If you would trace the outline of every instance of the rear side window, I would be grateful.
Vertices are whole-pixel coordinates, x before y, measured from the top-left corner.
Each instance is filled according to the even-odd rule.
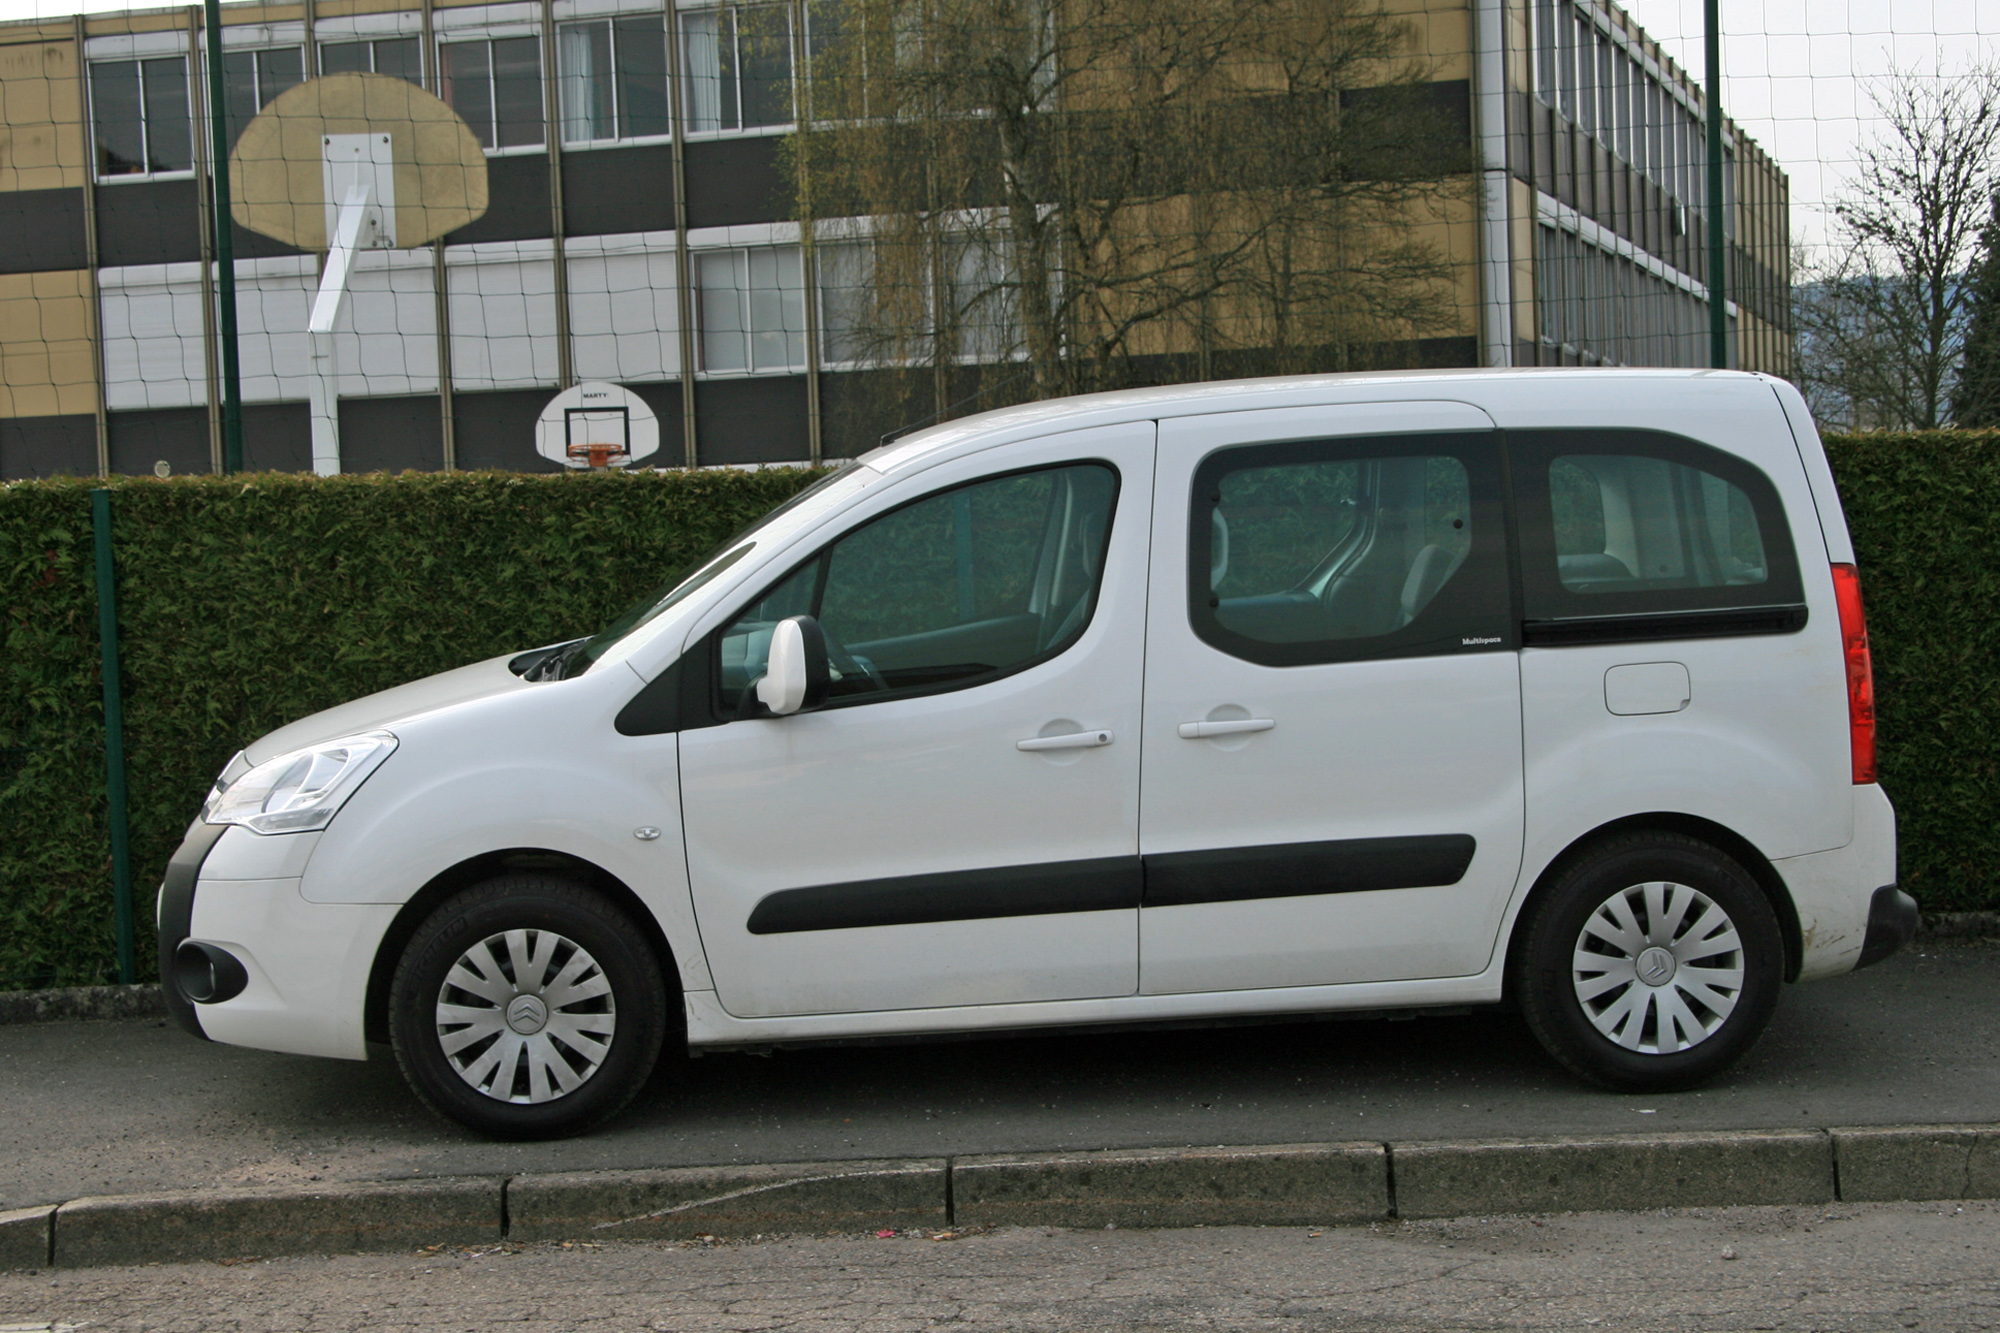
[[[1271,665],[1293,665],[1512,646],[1498,480],[1490,435],[1466,437],[1387,437],[1250,446],[1212,454],[1196,471],[1191,504],[1189,592],[1191,621],[1199,637],[1234,656]]]
[[[1117,476],[1108,464],[1086,463],[995,477],[917,500],[841,537],[766,592],[718,635],[715,660],[716,704],[722,717],[734,715],[745,692],[765,671],[774,625],[789,615],[811,614],[825,630],[832,672],[829,707],[983,684],[1056,655],[1080,636],[1094,609],[1117,491]]]
[[[1650,432],[1579,432],[1520,434],[1512,437],[1520,501],[1523,586],[1528,642],[1624,639],[1783,631],[1804,625],[1803,596],[1788,526],[1770,479],[1741,459],[1684,439]]]

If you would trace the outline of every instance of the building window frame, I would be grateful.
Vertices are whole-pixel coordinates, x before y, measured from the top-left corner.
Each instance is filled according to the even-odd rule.
[[[195,127],[188,83],[190,62],[185,51],[159,54],[136,52],[130,56],[89,59],[88,64],[88,107],[92,179],[97,183],[106,185],[192,178],[195,174]],[[132,66],[134,74],[140,154],[138,170],[107,172],[99,119],[102,99],[98,71],[113,66]],[[187,165],[157,168],[150,165],[154,157],[155,121],[152,111],[154,93],[149,92],[148,66],[163,66],[176,63],[180,66],[180,115],[186,138]]]
[[[441,97],[467,124],[489,157],[547,152],[549,136],[542,78],[541,38],[538,31],[503,30],[440,33],[435,47]],[[495,74],[496,48],[507,43],[510,55],[532,49],[532,60],[517,60],[520,69],[532,70],[533,88],[532,113],[502,119],[500,77]],[[455,80],[484,83],[486,104],[478,124],[467,111],[481,112],[479,107],[461,107]],[[483,68],[477,70],[454,71],[456,50],[484,48]],[[506,142],[509,125],[535,126],[534,140]],[[530,107],[530,99],[522,99],[522,110]]]
[[[672,141],[671,84],[673,74],[667,39],[667,16],[659,12],[600,14],[561,23],[557,31],[558,131],[564,151],[614,146],[653,144]],[[572,128],[586,119],[574,103],[588,74],[570,72],[575,41],[592,28],[603,30],[611,134],[573,134]],[[657,127],[629,133],[629,126],[637,114],[627,106],[631,97],[627,75],[634,73],[625,67],[625,53],[633,41],[657,42],[660,107],[648,117],[656,119]],[[657,30],[638,34],[637,29],[657,26]]]
[[[691,252],[699,374],[703,378],[739,378],[802,374],[807,368],[803,247],[796,242],[765,245],[704,247]],[[714,280],[727,266],[729,282]]]
[[[800,99],[799,74],[793,55],[793,7],[782,0],[756,0],[752,3],[704,4],[680,8],[674,17],[679,26],[685,136],[689,139],[773,135],[791,132],[796,126]],[[743,16],[747,11],[780,21],[784,33],[774,44],[785,71],[782,79],[764,81],[784,85],[786,114],[776,119],[753,119],[745,93],[745,37]],[[706,66],[703,51],[713,52],[713,73]],[[714,30],[706,33],[697,30],[706,21],[713,21]]]

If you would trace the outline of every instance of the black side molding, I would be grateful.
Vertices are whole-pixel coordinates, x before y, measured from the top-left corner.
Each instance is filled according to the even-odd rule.
[[[1889,958],[1910,942],[1919,926],[1920,914],[1917,902],[1893,884],[1876,889],[1872,897],[1863,947],[1855,965],[1856,971]]]
[[[1462,834],[1373,838],[1082,860],[857,881],[784,890],[768,895],[753,909],[746,928],[757,935],[1184,905],[1452,885],[1461,880],[1477,848],[1474,837]]]
[[[1621,615],[1532,620],[1523,622],[1523,645],[1541,647],[1792,633],[1804,628],[1808,620],[1807,606],[1798,604],[1632,615]]]
[[[1137,908],[1144,888],[1141,857],[1130,856],[898,877],[783,890],[761,899],[749,918],[748,929],[754,935]]]
[[[198,817],[189,827],[183,841],[168,863],[160,892],[158,923],[158,963],[165,1003],[179,1026],[194,1036],[206,1039],[193,1003],[180,991],[175,979],[178,973],[175,956],[180,946],[191,933],[191,920],[196,884],[202,864],[229,826],[209,824]]]
[[[1453,885],[1462,879],[1476,850],[1476,840],[1468,834],[1367,838],[1145,856],[1145,906],[1158,907]]]

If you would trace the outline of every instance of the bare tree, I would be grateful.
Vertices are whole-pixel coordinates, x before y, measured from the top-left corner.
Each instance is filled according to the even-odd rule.
[[[2000,67],[1981,65],[1962,75],[1900,73],[1870,91],[1885,126],[1883,134],[1861,152],[1854,179],[1834,208],[1834,257],[1810,268],[1795,300],[1802,372],[1814,409],[1827,420],[1854,428],[1938,428],[1949,420],[1955,374],[1962,357],[1971,293],[1968,276],[1980,229],[2000,176]]]
[[[1472,190],[1469,135],[1432,96],[1429,68],[1411,55],[1413,31],[1370,0],[849,0],[819,25],[812,74],[812,126],[793,143],[813,214],[848,222],[820,226],[822,262],[829,277],[829,341],[844,362],[922,368],[940,416],[966,395],[967,379],[1009,383],[1008,397],[1042,397],[1193,374],[1349,364],[1356,350],[1453,329],[1460,318],[1444,248],[1419,232]]]

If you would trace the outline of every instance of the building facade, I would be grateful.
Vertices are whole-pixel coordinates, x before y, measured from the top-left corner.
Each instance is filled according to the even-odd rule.
[[[450,104],[485,147],[490,204],[484,216],[433,245],[358,254],[334,348],[342,470],[556,467],[535,453],[533,423],[554,394],[578,381],[611,381],[633,390],[659,418],[661,465],[790,462],[857,453],[903,423],[837,410],[861,380],[824,319],[829,279],[806,254],[783,139],[791,130],[814,35],[807,0],[676,6],[675,0],[522,0],[499,4],[311,0],[224,8],[224,111],[232,142],[264,104],[311,76],[361,71],[410,79]],[[220,465],[219,354],[208,209],[207,54],[199,7],[0,24],[0,476],[211,471]],[[1708,360],[1700,91],[1619,8],[1593,0],[1393,0],[1483,167],[1475,204],[1437,232],[1457,275],[1462,327],[1422,348],[1421,364],[1701,365]],[[247,467],[301,471],[310,465],[308,317],[321,259],[238,227],[233,232]],[[1732,363],[1789,372],[1787,180],[1732,124],[1725,124]]]

